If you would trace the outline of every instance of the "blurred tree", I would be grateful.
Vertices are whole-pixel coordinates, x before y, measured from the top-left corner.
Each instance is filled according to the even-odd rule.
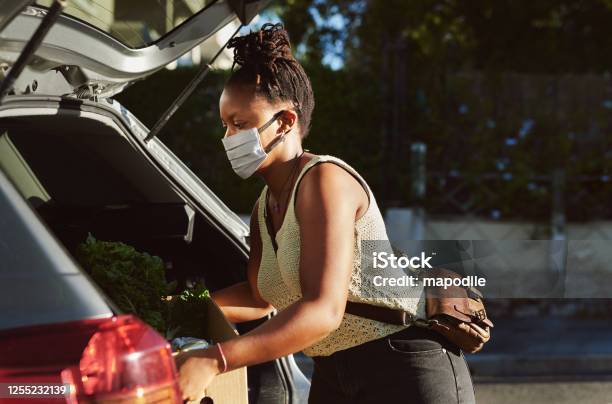
[[[497,218],[549,219],[551,195],[545,177],[558,167],[566,170],[568,178],[586,176],[597,179],[588,187],[589,203],[580,198],[568,207],[569,215],[586,220],[593,208],[612,197],[612,188],[603,183],[612,177],[612,76],[612,36],[608,33],[612,19],[612,0],[543,1],[477,0],[466,2],[455,0],[291,0],[272,4],[271,12],[277,14],[290,32],[293,48],[311,78],[316,100],[311,133],[304,143],[315,153],[336,155],[347,160],[368,180],[383,208],[395,201],[404,205],[411,202],[409,165],[410,143],[419,141],[427,144],[427,170],[429,174],[426,207],[434,213],[464,213],[458,206],[468,206],[474,214]],[[169,123],[160,137],[235,210],[248,213],[263,184],[257,180],[241,181],[229,168],[219,140],[224,135],[218,119],[218,98],[227,73],[212,73]],[[117,97],[150,126],[196,71],[191,69],[179,69],[173,72],[163,71]],[[586,189],[580,181],[567,185],[568,194]],[[343,62],[336,71],[327,62],[339,59]],[[599,217],[612,216],[611,208],[600,210]],[[583,76],[571,77],[564,85],[561,79],[566,73]],[[565,103],[563,115],[554,106]]]
[[[402,41],[408,45],[415,65],[434,67],[433,61],[455,68],[466,67],[530,73],[563,73],[604,72],[612,69],[612,37],[611,32],[612,0],[543,0],[539,1],[483,0],[466,1],[451,0],[290,0],[277,10],[290,31],[294,42],[307,46],[306,54],[313,59],[318,57],[335,42],[341,41],[346,64],[359,67],[375,67],[381,58],[381,51],[389,42]]]
[[[383,135],[377,138],[384,149],[379,161],[386,164],[387,181],[383,204],[395,200],[402,204],[410,200],[406,159],[411,141],[425,141],[428,145],[428,172],[461,177],[468,185],[457,197],[479,214],[487,214],[492,207],[498,217],[526,217],[548,220],[550,189],[546,183],[534,183],[533,177],[544,178],[556,168],[565,168],[570,176],[599,175],[608,179],[611,166],[605,147],[612,142],[610,108],[592,104],[589,111],[570,111],[562,118],[555,108],[566,99],[579,94],[568,86],[570,93],[558,94],[560,76],[566,74],[596,74],[609,77],[612,67],[612,0],[544,0],[536,2],[501,0],[477,0],[469,2],[454,0],[292,0],[278,10],[293,39],[312,66],[333,51],[344,61],[344,71],[358,72],[381,85],[370,87],[380,101],[377,119],[388,124]],[[542,105],[522,108],[522,112],[507,110],[507,105],[524,106],[524,93],[508,91],[504,82],[512,72],[528,75],[511,80],[514,84],[531,86],[528,91],[542,100]],[[446,180],[432,186],[428,194],[428,208],[438,206],[439,213],[450,213],[446,198],[453,187]],[[519,135],[526,121],[535,135]],[[495,173],[500,176],[484,185],[482,178]],[[612,196],[600,186],[599,200]],[[594,95],[590,101],[601,100],[600,95]],[[460,72],[467,73],[467,77],[458,77]],[[502,93],[510,99],[498,99]],[[602,203],[596,198],[590,204]],[[354,82],[355,89],[363,82]],[[573,135],[567,130],[575,127]],[[600,136],[591,136],[595,130]]]

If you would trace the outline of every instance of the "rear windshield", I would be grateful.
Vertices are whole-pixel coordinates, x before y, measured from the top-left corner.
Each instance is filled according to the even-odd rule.
[[[216,0],[82,0],[70,0],[63,13],[77,18],[110,35],[130,48],[139,48],[148,46],[206,7],[215,2]],[[36,6],[49,7],[54,0],[36,0]]]

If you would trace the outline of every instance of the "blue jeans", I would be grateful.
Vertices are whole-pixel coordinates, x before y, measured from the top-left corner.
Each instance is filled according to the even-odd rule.
[[[394,334],[325,356],[313,356],[314,368],[308,404],[336,403],[367,404],[393,404],[397,403],[432,404],[475,404],[474,390],[468,367],[461,350],[435,331],[411,326]]]

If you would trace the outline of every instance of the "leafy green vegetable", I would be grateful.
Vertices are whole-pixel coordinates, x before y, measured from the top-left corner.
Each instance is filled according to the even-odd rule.
[[[205,338],[207,333],[205,328],[207,312],[207,300],[211,297],[204,284],[198,283],[191,289],[187,289],[173,299],[170,303],[170,310],[169,323],[176,327],[171,331],[173,335],[178,335]]]
[[[169,301],[166,296],[173,294],[177,286],[176,282],[167,283],[164,264],[161,258],[137,251],[133,247],[123,243],[97,240],[90,234],[85,242],[79,246],[76,258],[97,284],[123,312],[136,315],[168,338],[184,336],[204,338],[207,334],[205,329],[209,292],[203,283],[197,283],[191,288],[186,289]]]

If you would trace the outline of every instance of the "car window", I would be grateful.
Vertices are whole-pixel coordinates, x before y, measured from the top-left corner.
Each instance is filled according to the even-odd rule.
[[[63,13],[77,18],[110,35],[130,48],[141,48],[150,45],[197,13],[217,0],[133,0],[127,1],[105,0],[70,0]],[[45,7],[49,7],[54,0],[37,0],[35,5]]]
[[[9,137],[8,133],[5,132],[0,135],[0,166],[9,178],[11,178],[23,197],[29,200],[36,199],[46,203],[51,199],[48,193],[23,156]]]

